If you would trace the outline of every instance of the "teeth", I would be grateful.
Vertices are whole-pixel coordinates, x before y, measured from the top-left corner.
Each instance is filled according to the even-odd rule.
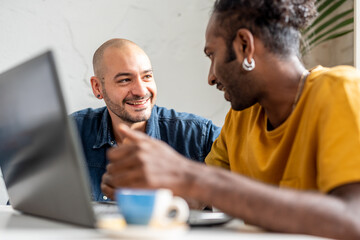
[[[128,102],[128,104],[135,105],[141,105],[146,103],[148,99],[140,102],[139,101],[137,102],[130,102],[132,103]]]

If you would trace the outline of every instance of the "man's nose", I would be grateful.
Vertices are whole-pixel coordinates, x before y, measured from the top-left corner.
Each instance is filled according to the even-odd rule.
[[[132,89],[132,94],[138,96],[145,96],[148,92],[147,88],[146,87],[146,83],[140,78],[142,77],[138,77],[134,83]]]
[[[209,70],[208,79],[208,84],[212,86],[216,84],[216,79],[217,79],[214,73],[213,74],[212,66]]]

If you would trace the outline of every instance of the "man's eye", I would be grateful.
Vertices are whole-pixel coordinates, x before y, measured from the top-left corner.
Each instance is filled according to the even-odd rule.
[[[125,83],[131,81],[129,78],[125,78],[127,79],[123,79],[116,81],[119,83]]]
[[[152,77],[152,75],[148,75],[150,74],[146,75],[143,77],[146,79],[151,79]]]

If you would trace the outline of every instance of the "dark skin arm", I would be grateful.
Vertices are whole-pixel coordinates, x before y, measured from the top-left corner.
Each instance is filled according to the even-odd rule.
[[[272,231],[308,234],[339,239],[360,239],[360,183],[348,184],[338,187],[326,195],[315,192],[284,189],[264,184],[234,173],[217,168],[205,166],[188,160],[177,153],[165,144],[140,133],[121,126],[119,130],[128,139],[128,143],[120,146],[108,152],[108,157],[110,162],[104,175],[101,187],[103,192],[110,197],[114,197],[114,189],[121,187],[148,188],[169,188],[177,195],[187,198],[191,198],[213,206],[235,217],[241,218],[248,223],[256,225]]]

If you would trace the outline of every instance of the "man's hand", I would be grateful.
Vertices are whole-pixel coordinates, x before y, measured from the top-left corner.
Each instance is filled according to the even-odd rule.
[[[107,170],[102,178],[101,188],[104,194],[114,200],[114,193],[115,189],[120,187],[143,188],[168,188],[173,190],[174,194],[178,194],[186,186],[182,186],[183,175],[185,171],[180,171],[191,162],[187,160],[164,143],[158,140],[152,139],[143,133],[129,129],[126,125],[120,125],[119,130],[125,140],[124,143],[115,148],[109,150],[107,154],[109,162],[107,166]]]

